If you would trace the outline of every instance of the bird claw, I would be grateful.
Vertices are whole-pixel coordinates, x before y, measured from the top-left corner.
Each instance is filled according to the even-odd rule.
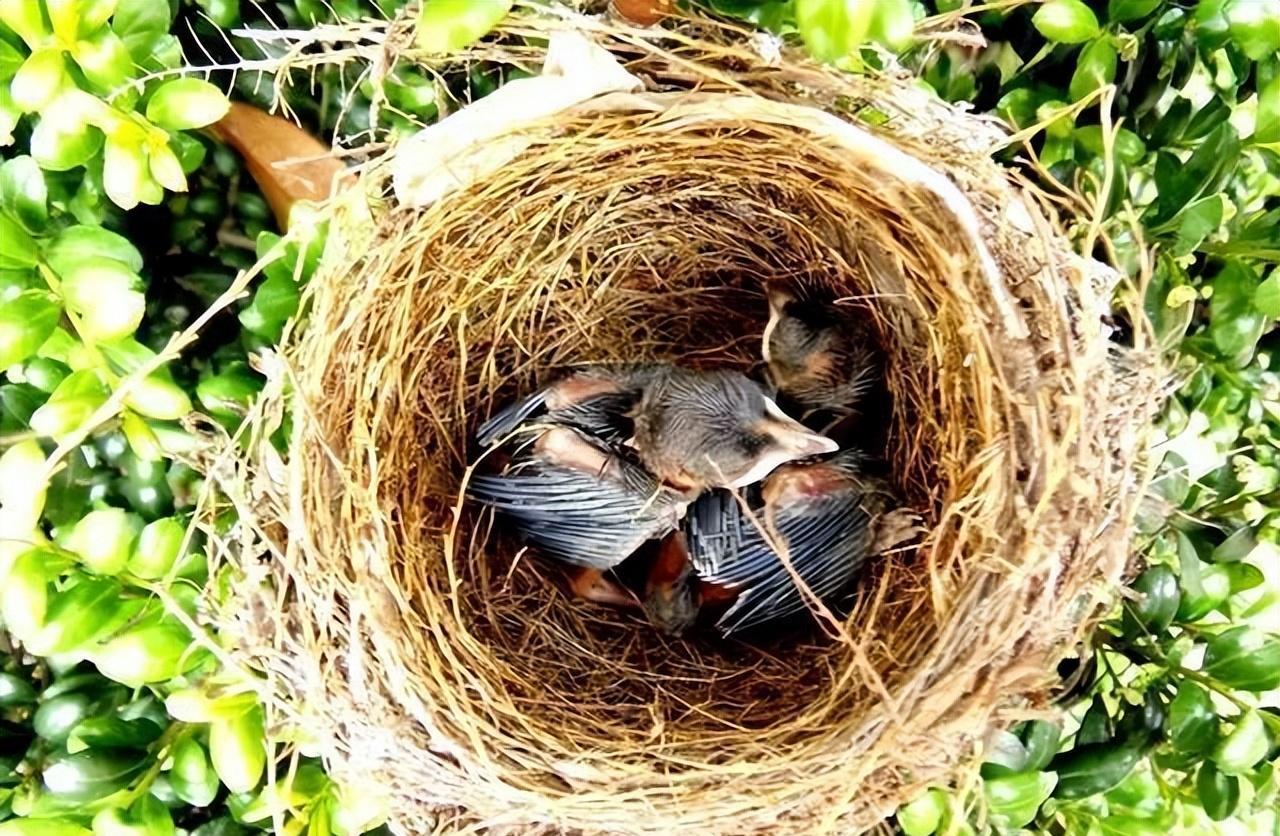
[[[874,547],[875,553],[883,553],[914,539],[926,532],[921,515],[909,509],[897,509],[883,514],[877,524]]]

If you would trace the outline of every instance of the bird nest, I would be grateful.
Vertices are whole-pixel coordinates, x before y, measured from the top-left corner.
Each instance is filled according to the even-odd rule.
[[[735,30],[688,20],[654,32],[572,14],[518,13],[469,55],[537,70],[568,30],[603,48],[636,80],[592,96],[566,96],[553,113],[463,109],[431,143],[405,142],[365,168],[360,193],[334,203],[327,252],[304,294],[305,318],[260,364],[270,380],[235,453],[213,467],[214,480],[241,520],[210,546],[235,580],[211,613],[237,660],[264,673],[273,725],[303,737],[341,780],[387,799],[394,829],[408,833],[474,829],[640,833],[826,832],[869,828],[925,785],[947,781],[980,754],[987,730],[1047,708],[1058,663],[1123,574],[1156,384],[1145,353],[1118,344],[1108,326],[1115,275],[1073,251],[1032,190],[990,156],[1005,141],[998,124],[944,105],[902,77],[852,77],[817,67]],[[766,281],[801,284],[865,303],[888,357],[882,445],[896,489],[927,523],[920,542],[871,561],[847,618],[817,612],[809,629],[747,642],[694,633],[680,640],[662,635],[636,616],[571,599],[545,563],[488,533],[461,499],[473,431],[494,410],[576,362],[665,359],[703,368],[757,364]],[[547,72],[580,83],[572,67]]]

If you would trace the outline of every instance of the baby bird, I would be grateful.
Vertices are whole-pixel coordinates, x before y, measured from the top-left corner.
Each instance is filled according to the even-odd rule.
[[[827,413],[839,419],[852,414],[879,374],[879,359],[866,313],[827,302],[801,297],[783,287],[771,286],[767,288],[770,317],[763,334],[762,352],[772,380],[778,391],[806,410],[803,419],[817,413]]]
[[[547,423],[573,427],[611,447],[620,445],[632,449],[640,464],[664,484],[678,490],[696,492],[715,487],[743,487],[758,481],[783,463],[836,451],[837,443],[810,430],[784,413],[756,382],[735,371],[695,371],[664,364],[600,367],[583,370],[521,401],[481,426],[477,438],[482,446],[490,447],[524,428],[534,430]]]
[[[674,532],[688,505],[699,492],[712,487],[742,487],[758,480],[785,462],[834,451],[836,444],[786,416],[758,385],[736,372],[695,372],[664,364],[592,368],[576,373],[513,405],[480,427],[477,442],[489,448],[509,442],[515,444],[514,456],[501,472],[474,476],[467,489],[472,499],[499,512],[528,541],[556,560],[582,569],[573,580],[574,591],[588,599],[615,604],[636,600],[603,576],[647,542]],[[688,574],[678,572],[646,595],[646,612],[664,629],[678,634],[697,613],[686,606]]]
[[[692,498],[662,485],[638,464],[610,451],[604,443],[568,426],[551,426],[529,443],[522,444],[502,472],[474,475],[467,488],[472,499],[499,512],[523,537],[549,557],[590,571],[576,574],[573,588],[584,597],[610,604],[633,604],[634,598],[601,576],[648,541],[674,531]]]
[[[716,491],[703,495],[690,508],[682,526],[691,567],[703,585],[703,596],[728,593],[733,603],[718,620],[717,628],[727,635],[799,613],[808,607],[808,598],[776,552],[775,545],[784,550],[795,573],[814,597],[829,603],[845,590],[866,559],[915,533],[902,527],[899,512],[885,514],[892,497],[881,481],[862,475],[863,459],[856,451],[845,451],[823,462],[785,465],[767,478],[759,489],[746,492],[750,515],[729,491]]]

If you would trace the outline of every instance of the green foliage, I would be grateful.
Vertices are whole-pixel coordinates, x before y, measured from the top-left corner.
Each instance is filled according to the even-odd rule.
[[[1096,676],[1089,695],[1070,711],[1049,764],[1013,757],[999,737],[986,755],[984,786],[1017,775],[1057,774],[1056,785],[1027,827],[1072,833],[1207,832],[1212,820],[1265,818],[1274,809],[1280,717],[1273,692],[1280,686],[1280,582],[1275,545],[1280,538],[1280,379],[1276,372],[1276,319],[1280,312],[1280,150],[1275,120],[1280,112],[1280,8],[1242,0],[1207,0],[1182,5],[1160,0],[1111,0],[1107,4],[1054,1],[978,15],[989,44],[977,53],[953,47],[905,56],[941,95],[998,111],[1028,138],[1008,155],[1035,156],[1035,175],[1102,207],[1100,227],[1075,230],[1132,279],[1120,301],[1140,301],[1158,340],[1171,353],[1184,381],[1160,422],[1167,457],[1139,520],[1145,569],[1135,577],[1119,609],[1095,639]],[[980,798],[955,798],[949,807],[988,810],[987,823],[999,833],[1022,825],[998,818],[991,789]],[[1040,720],[1015,730],[1018,741],[1045,734]],[[1155,254],[1147,271],[1139,254]],[[937,12],[960,4],[939,2]]]
[[[428,54],[447,54],[467,47],[493,29],[511,9],[514,0],[431,0],[423,5],[418,18],[415,42],[418,47]]]
[[[262,338],[235,330],[204,339],[205,353],[175,367],[159,361],[168,338],[206,308],[257,255],[242,240],[253,235],[274,246],[267,208],[230,153],[186,132],[207,126],[225,114],[229,100],[213,83],[183,75],[170,4],[147,0],[0,0],[0,144],[10,146],[0,167],[0,509],[0,629],[0,698],[0,832],[19,834],[119,834],[232,833],[271,826],[269,819],[237,824],[234,811],[280,795],[293,781],[266,782],[270,754],[261,706],[242,683],[226,697],[209,638],[193,636],[196,600],[208,573],[201,535],[190,527],[199,476],[170,457],[193,443],[182,424],[202,390],[222,393],[217,417],[234,428],[261,382],[247,370],[246,349]],[[271,809],[299,829],[314,821],[318,831],[359,832],[377,825],[378,806],[351,803],[310,763],[302,761],[308,795],[293,791],[290,810]],[[318,260],[318,247],[280,246],[289,266],[270,271],[293,285],[293,307],[245,302],[276,335],[296,308],[297,284]],[[200,720],[177,719],[164,709],[165,696],[198,687],[237,707]]]

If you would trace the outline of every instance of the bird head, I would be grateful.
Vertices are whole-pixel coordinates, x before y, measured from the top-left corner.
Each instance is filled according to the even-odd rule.
[[[837,451],[836,442],[810,430],[784,413],[757,383],[734,371],[674,373],[666,383],[647,392],[637,412],[635,446],[642,460],[657,476],[680,487],[699,490],[714,487],[743,487],[757,482],[783,463]]]
[[[762,355],[772,374],[784,377],[814,373],[821,370],[810,368],[813,364],[821,362],[838,322],[835,308],[829,303],[797,295],[791,289],[770,287],[767,293],[770,314],[762,338]],[[781,386],[783,381],[774,381]]]

